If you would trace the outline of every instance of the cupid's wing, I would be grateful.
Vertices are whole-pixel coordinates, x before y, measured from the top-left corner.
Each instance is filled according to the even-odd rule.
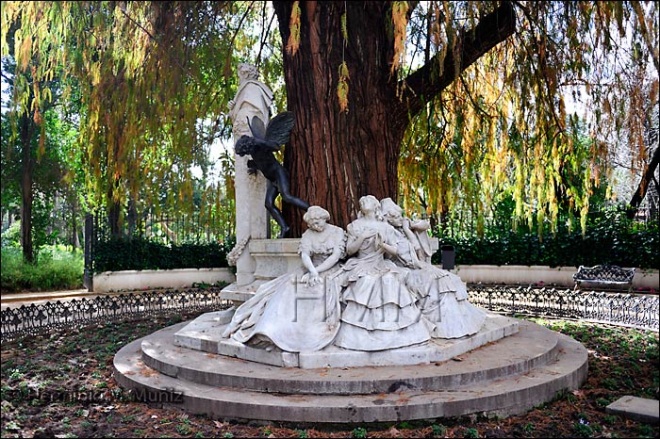
[[[294,124],[294,119],[293,112],[287,111],[279,114],[270,120],[266,129],[265,139],[270,142],[272,142],[278,146],[285,144],[289,141],[290,133]]]
[[[254,115],[250,124],[250,121],[248,117],[248,124],[254,138],[263,140],[266,139],[267,133],[266,129],[262,120]]]

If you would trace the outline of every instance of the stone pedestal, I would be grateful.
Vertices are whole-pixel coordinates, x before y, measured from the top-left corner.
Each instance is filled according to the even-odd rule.
[[[267,349],[253,347],[221,336],[235,311],[231,309],[201,315],[174,334],[174,344],[181,347],[279,367],[296,367],[304,369],[364,367],[373,366],[403,366],[441,362],[446,361],[482,346],[512,335],[518,332],[519,324],[517,320],[493,314],[489,315],[481,330],[476,334],[455,339],[433,339],[428,342],[401,348],[371,352],[350,350],[331,345],[319,351],[295,353],[283,351],[275,347]]]
[[[246,172],[248,157],[242,157],[235,155],[237,173],[235,178],[236,206],[236,245],[258,239],[263,239],[267,238],[268,221],[267,212],[264,205],[267,183],[266,179],[260,174],[250,175]],[[255,280],[254,274],[256,266],[256,261],[246,247],[236,261],[236,285],[241,286],[247,286]]]
[[[290,272],[294,271],[302,266],[302,262],[298,253],[298,248],[300,243],[300,239],[294,238],[286,238],[282,239],[260,239],[252,240],[249,245],[249,249],[250,255],[255,259],[255,269],[253,275],[255,280],[270,280]]]
[[[295,238],[286,238],[282,239],[254,239],[250,240],[241,256],[244,260],[242,267],[242,277],[238,277],[238,264],[236,282],[229,285],[222,290],[222,298],[231,300],[236,306],[252,297],[260,285],[268,281],[299,268],[303,265],[297,251],[301,239]]]
[[[204,414],[215,419],[243,419],[285,422],[343,423],[396,422],[472,415],[501,417],[522,413],[555,398],[563,392],[577,389],[587,378],[587,350],[573,339],[530,322],[492,315],[492,321],[478,335],[456,340],[441,341],[417,348],[417,352],[400,352],[391,358],[401,365],[382,365],[378,358],[361,367],[312,367],[330,362],[336,365],[354,364],[360,352],[344,357],[345,361],[338,361],[336,349],[325,357],[307,358],[316,362],[303,369],[296,362],[307,361],[296,354],[271,351],[257,352],[244,346],[223,346],[224,351],[237,356],[213,353],[220,345],[203,331],[204,326],[223,326],[231,317],[231,311],[202,317],[197,328],[192,322],[181,323],[129,343],[118,352],[114,359],[115,378],[122,387],[143,393],[179,397],[179,407],[190,413]],[[413,355],[426,353],[416,361]],[[264,362],[271,363],[280,362],[279,367]],[[479,344],[478,348],[465,351]]]

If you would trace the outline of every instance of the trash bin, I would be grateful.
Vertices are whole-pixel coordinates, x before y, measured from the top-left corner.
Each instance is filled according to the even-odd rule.
[[[442,268],[446,270],[452,270],[455,266],[455,248],[451,245],[442,245],[441,248],[441,258]]]

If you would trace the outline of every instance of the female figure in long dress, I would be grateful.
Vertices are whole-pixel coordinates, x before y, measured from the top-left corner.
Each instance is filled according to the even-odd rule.
[[[312,352],[322,349],[333,341],[339,327],[339,319],[340,307],[339,303],[340,287],[332,281],[332,274],[341,268],[336,265],[345,253],[345,235],[344,230],[327,222],[331,216],[326,210],[318,206],[310,206],[303,218],[308,227],[301,237],[299,249],[303,267],[295,272],[285,274],[260,286],[254,296],[240,306],[222,335],[240,342],[263,347],[270,349],[274,345],[284,351],[295,352]]]
[[[479,332],[487,316],[485,311],[469,302],[466,286],[459,276],[435,266],[430,263],[430,245],[427,230],[422,222],[413,223],[403,215],[402,209],[388,197],[380,201],[384,219],[398,231],[397,256],[394,260],[400,266],[410,270],[405,280],[408,287],[418,299],[417,303],[424,317],[435,325],[432,334],[432,338],[458,338]]]
[[[343,348],[361,351],[375,351],[398,348],[426,342],[430,339],[430,325],[423,319],[413,296],[405,283],[406,271],[385,258],[385,254],[396,254],[396,231],[380,218],[380,202],[374,197],[369,195],[360,198],[360,216],[347,226],[347,239],[346,252],[351,258],[346,261],[338,278],[345,289],[342,294],[343,307],[341,317],[341,325],[334,344]]]

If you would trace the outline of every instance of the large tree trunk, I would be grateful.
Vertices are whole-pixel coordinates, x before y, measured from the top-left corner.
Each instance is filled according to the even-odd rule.
[[[463,33],[459,39],[462,56],[458,62],[450,55],[444,61],[444,74],[438,78],[435,58],[404,81],[407,87],[401,87],[396,76],[390,74],[394,51],[390,2],[300,1],[300,46],[296,53],[283,52],[284,70],[289,110],[294,112],[296,120],[290,143],[284,152],[284,165],[290,173],[292,193],[313,205],[319,205],[330,211],[332,223],[344,227],[357,216],[359,197],[370,194],[378,198],[391,197],[396,200],[398,193],[398,176],[397,171],[401,142],[410,119],[430,100],[455,79],[456,71],[462,71],[496,44],[512,34],[515,27],[515,18],[511,6],[506,4],[488,16],[473,30]],[[274,8],[277,15],[284,49],[289,41],[292,1],[274,1]],[[340,110],[337,89],[340,65],[345,61],[350,75],[347,113]],[[301,212],[286,204],[282,207],[287,221],[292,227],[292,236],[300,236],[303,228]],[[341,30],[341,16],[345,11],[347,17],[348,41],[344,41]]]
[[[33,184],[33,165],[31,142],[33,121],[26,112],[21,117],[19,123],[19,141],[21,142],[22,156],[21,185],[21,242],[23,259],[29,263],[34,263],[34,252],[32,230]]]
[[[629,204],[627,215],[630,219],[634,218],[640,206],[646,195],[649,184],[653,179],[654,174],[660,162],[660,148],[656,147],[650,162],[645,168],[641,179],[637,189],[634,194]]]
[[[394,131],[392,121],[394,114],[390,110],[396,106],[395,79],[390,77],[387,55],[392,44],[386,33],[383,19],[388,4],[381,2],[301,2],[301,22],[300,49],[294,54],[284,53],[285,80],[287,87],[288,109],[294,112],[296,120],[290,143],[285,150],[284,165],[289,171],[294,193],[311,204],[322,206],[331,213],[333,223],[344,226],[356,217],[358,198],[369,193],[380,198],[397,194],[396,176],[399,145],[404,133],[399,126]],[[344,59],[350,71],[348,113],[341,112],[337,96],[339,68]],[[275,2],[275,10],[278,15],[284,46],[289,38],[289,19],[292,5],[288,2]],[[348,10],[347,22],[351,31],[346,49],[342,50],[343,42],[340,19],[345,6]],[[301,229],[301,214],[284,206],[287,220],[299,234]],[[366,60],[377,60],[373,65],[367,65]]]

